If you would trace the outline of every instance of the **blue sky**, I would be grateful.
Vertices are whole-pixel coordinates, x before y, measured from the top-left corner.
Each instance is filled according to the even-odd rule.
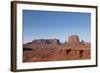
[[[80,38],[80,40],[84,40],[89,42],[91,39],[90,40],[91,36],[91,22],[90,18],[91,20],[91,15],[90,13],[86,13],[72,12],[64,12],[48,11],[41,11],[27,10],[23,10],[23,43],[31,42],[32,40],[37,39],[52,39],[56,38],[60,40],[62,42],[63,42],[68,39],[68,36],[73,35],[78,35]]]

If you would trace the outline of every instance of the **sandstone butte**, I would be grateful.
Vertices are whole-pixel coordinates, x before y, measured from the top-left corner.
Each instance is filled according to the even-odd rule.
[[[31,42],[29,42],[25,44],[23,44],[23,62],[33,62],[48,61],[55,61],[70,60],[82,60],[91,59],[91,48],[90,46],[91,44],[87,42],[84,42],[84,40],[80,41],[79,36],[75,35],[71,35],[70,37],[69,35],[68,42],[62,43],[57,39],[36,39]]]

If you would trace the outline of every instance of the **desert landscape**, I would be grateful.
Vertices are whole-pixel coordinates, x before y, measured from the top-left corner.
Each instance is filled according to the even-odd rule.
[[[91,59],[91,46],[90,42],[85,42],[84,40],[80,40],[79,36],[77,35],[70,35],[66,40],[68,39],[69,40],[63,43],[61,43],[59,39],[35,39],[32,41],[25,44],[23,44],[23,62],[35,62],[50,61],[54,61],[69,60],[80,60]]]

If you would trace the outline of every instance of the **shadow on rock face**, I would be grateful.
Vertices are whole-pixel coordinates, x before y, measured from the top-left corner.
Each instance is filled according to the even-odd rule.
[[[23,51],[30,51],[34,49],[31,48],[23,48]]]

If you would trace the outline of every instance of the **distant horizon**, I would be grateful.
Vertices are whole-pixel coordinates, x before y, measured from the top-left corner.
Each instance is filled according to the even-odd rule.
[[[22,44],[25,44],[31,42],[35,40],[42,40],[40,39],[47,40],[52,39],[56,39],[60,41],[60,43],[63,43],[68,42],[68,38],[69,36],[67,36],[67,40],[66,38],[64,42],[63,42],[58,38],[37,38],[25,43]],[[80,39],[81,38],[77,35],[79,38],[80,43],[82,41],[89,43],[91,43],[91,42]],[[71,36],[73,35],[69,35]]]
[[[60,42],[63,42],[68,41],[68,36],[73,35],[78,35],[80,39],[80,41],[83,40],[86,42],[90,42],[91,40],[91,25],[90,27],[91,21],[90,22],[91,18],[91,14],[90,13],[86,13],[72,12],[64,12],[48,11],[44,11],[28,10],[23,10],[23,43],[31,42],[32,40],[37,39],[51,39],[55,38],[60,40]]]

